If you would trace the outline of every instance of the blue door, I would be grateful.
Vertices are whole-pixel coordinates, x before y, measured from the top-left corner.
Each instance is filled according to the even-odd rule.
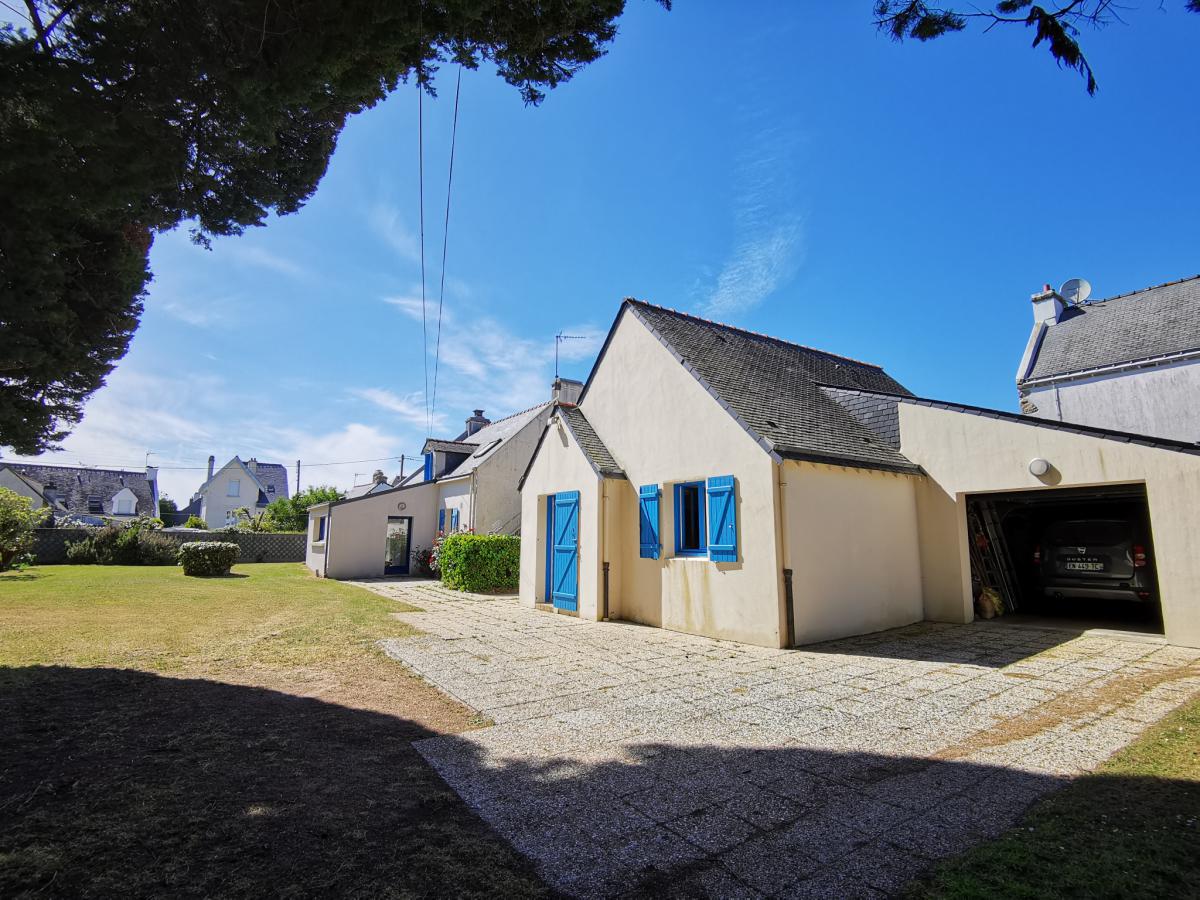
[[[574,491],[555,494],[553,498],[553,586],[552,597],[554,608],[577,612],[578,607],[578,527],[579,493]]]

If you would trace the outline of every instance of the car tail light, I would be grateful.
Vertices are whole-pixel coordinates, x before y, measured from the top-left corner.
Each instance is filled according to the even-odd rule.
[[[1142,600],[1149,600],[1151,596],[1150,592],[1146,591],[1138,591],[1137,596]]]
[[[1040,565],[1042,561],[1042,552],[1040,546],[1035,546],[1033,553],[1033,565]]]
[[[1133,564],[1135,568],[1145,567],[1147,564],[1147,555],[1144,546],[1140,545],[1135,545],[1133,548]]]

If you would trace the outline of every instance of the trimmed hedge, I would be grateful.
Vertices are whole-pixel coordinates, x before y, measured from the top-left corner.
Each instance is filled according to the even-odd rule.
[[[231,568],[238,559],[240,551],[239,545],[235,543],[211,541],[184,543],[179,549],[179,561],[183,568],[185,576],[215,576],[228,575]]]
[[[510,535],[481,535],[462,533],[446,535],[439,548],[438,559],[442,581],[449,588],[477,593],[516,590],[519,584],[520,558],[520,537]]]

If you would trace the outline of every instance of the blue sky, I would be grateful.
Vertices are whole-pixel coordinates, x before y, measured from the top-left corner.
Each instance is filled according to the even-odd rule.
[[[452,205],[435,434],[454,436],[473,407],[497,418],[548,397],[556,331],[589,336],[568,346],[562,374],[584,378],[622,297],[631,295],[882,365],[915,393],[1015,410],[1014,372],[1032,321],[1027,297],[1044,283],[1086,276],[1100,298],[1197,273],[1200,125],[1191,88],[1200,80],[1200,16],[1148,2],[1125,13],[1127,24],[1083,36],[1101,88],[1089,99],[1077,74],[1059,70],[1022,28],[952,36],[927,45],[895,45],[873,30],[869,2],[782,5],[681,0],[670,14],[648,0],[632,0],[610,53],[533,109],[490,71],[464,72]],[[154,282],[133,347],[54,462],[139,465],[151,449],[166,493],[184,501],[200,482],[201,467],[209,453],[305,464],[301,481],[348,486],[395,462],[306,468],[313,463],[416,454],[426,433],[417,234],[416,94],[410,86],[348,124],[321,189],[301,212],[202,250],[182,232],[161,236],[152,251]],[[447,66],[438,82],[439,99],[425,102],[427,295],[436,307],[454,71]]]

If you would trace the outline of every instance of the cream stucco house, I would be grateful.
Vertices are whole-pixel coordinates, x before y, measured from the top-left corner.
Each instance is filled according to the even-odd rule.
[[[238,509],[247,509],[253,516],[263,512],[273,500],[289,498],[286,466],[275,463],[262,463],[253,457],[245,461],[236,455],[219,469],[214,470],[215,457],[209,456],[207,477],[187,507],[180,511],[184,515],[194,514],[205,520],[209,528],[217,528],[238,523]]]
[[[1200,449],[1196,445],[921,399],[913,396],[879,367],[629,299],[623,304],[577,404],[556,404],[521,482],[523,520],[520,601],[592,619],[618,618],[690,633],[775,647],[803,644],[930,620],[964,623],[973,619],[972,524],[1008,507],[1104,501],[1144,503],[1152,525],[1163,629],[1169,641],[1200,647]]]
[[[415,550],[431,547],[436,534],[470,530],[479,533],[515,534],[521,531],[521,502],[517,483],[536,447],[553,403],[575,401],[583,384],[567,379],[556,379],[550,400],[492,423],[478,410],[467,420],[465,430],[453,439],[427,439],[423,448],[424,467],[396,485],[376,484],[370,491],[309,509],[310,539],[305,561],[319,575],[335,578],[352,578],[410,574]]]

